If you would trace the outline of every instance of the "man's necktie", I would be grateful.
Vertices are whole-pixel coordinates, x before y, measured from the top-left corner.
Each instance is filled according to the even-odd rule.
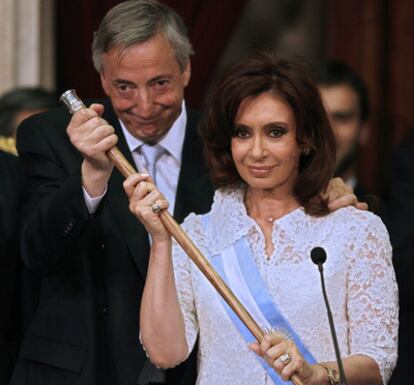
[[[148,173],[149,173],[154,180],[155,183],[156,181],[156,163],[165,151],[165,150],[161,145],[157,144],[152,145],[150,144],[145,143],[140,146],[141,155],[142,154],[145,160],[146,165]]]

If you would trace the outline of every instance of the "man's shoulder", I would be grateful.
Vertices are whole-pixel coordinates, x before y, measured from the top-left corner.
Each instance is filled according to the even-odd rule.
[[[31,116],[22,122],[18,129],[18,143],[19,139],[32,137],[32,135],[36,135],[35,132],[40,133],[40,134],[51,138],[66,137],[66,128],[70,121],[72,115],[68,112],[67,108],[63,106],[59,106]],[[100,103],[105,105],[105,100],[97,99],[89,99],[84,102],[87,106],[93,103]]]
[[[65,106],[58,106],[37,114],[32,115],[24,121],[24,123],[31,124],[49,122],[67,122],[71,119],[71,115]],[[110,102],[107,102],[106,99],[102,100],[103,99],[85,99],[85,105],[88,106],[93,103],[97,103],[105,105],[107,107],[108,105],[111,106]]]
[[[201,122],[202,116],[201,112],[191,109],[187,109],[187,126],[192,129],[196,130]]]

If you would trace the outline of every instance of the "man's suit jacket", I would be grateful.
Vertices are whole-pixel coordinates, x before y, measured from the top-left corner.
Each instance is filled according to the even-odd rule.
[[[18,306],[17,283],[19,268],[19,258],[17,250],[17,229],[18,207],[18,164],[17,157],[7,153],[0,151],[0,385],[8,384],[18,342]]]
[[[70,115],[60,108],[28,119],[19,129],[18,147],[27,195],[23,198],[27,203],[23,211],[24,224],[22,228],[22,252],[25,263],[34,271],[41,275],[41,285],[37,309],[23,344],[12,384],[128,385],[136,384],[142,368],[147,359],[139,341],[139,307],[145,280],[149,253],[149,239],[145,229],[129,211],[127,199],[122,186],[123,178],[117,170],[113,171],[106,194],[95,215],[89,215],[83,198],[80,169],[82,157],[71,144],[65,131]],[[189,111],[174,216],[181,222],[189,212],[206,212],[210,208],[213,191],[203,160],[201,143],[196,131],[198,117]],[[118,147],[133,165],[133,160],[110,102],[106,99],[104,118],[114,127],[119,138]],[[168,384],[191,384],[194,380],[194,370],[187,378],[181,381],[172,373]]]

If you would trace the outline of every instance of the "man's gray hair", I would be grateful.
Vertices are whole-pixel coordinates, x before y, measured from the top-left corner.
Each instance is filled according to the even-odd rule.
[[[168,40],[172,47],[181,70],[182,72],[186,68],[189,58],[193,51],[188,35],[185,24],[175,11],[166,5],[156,0],[131,0],[120,3],[110,10],[103,19],[98,30],[94,33],[94,37],[92,45],[92,55],[95,68],[99,72],[103,71],[102,55],[108,52],[115,47],[120,48],[120,53],[135,45],[146,42],[159,33],[163,33]]]

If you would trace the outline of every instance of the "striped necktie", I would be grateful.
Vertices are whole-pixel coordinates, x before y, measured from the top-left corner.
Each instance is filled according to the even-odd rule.
[[[140,150],[145,160],[146,166],[148,172],[156,183],[156,163],[165,151],[165,150],[161,145],[157,144],[151,144],[145,143],[140,146]]]

